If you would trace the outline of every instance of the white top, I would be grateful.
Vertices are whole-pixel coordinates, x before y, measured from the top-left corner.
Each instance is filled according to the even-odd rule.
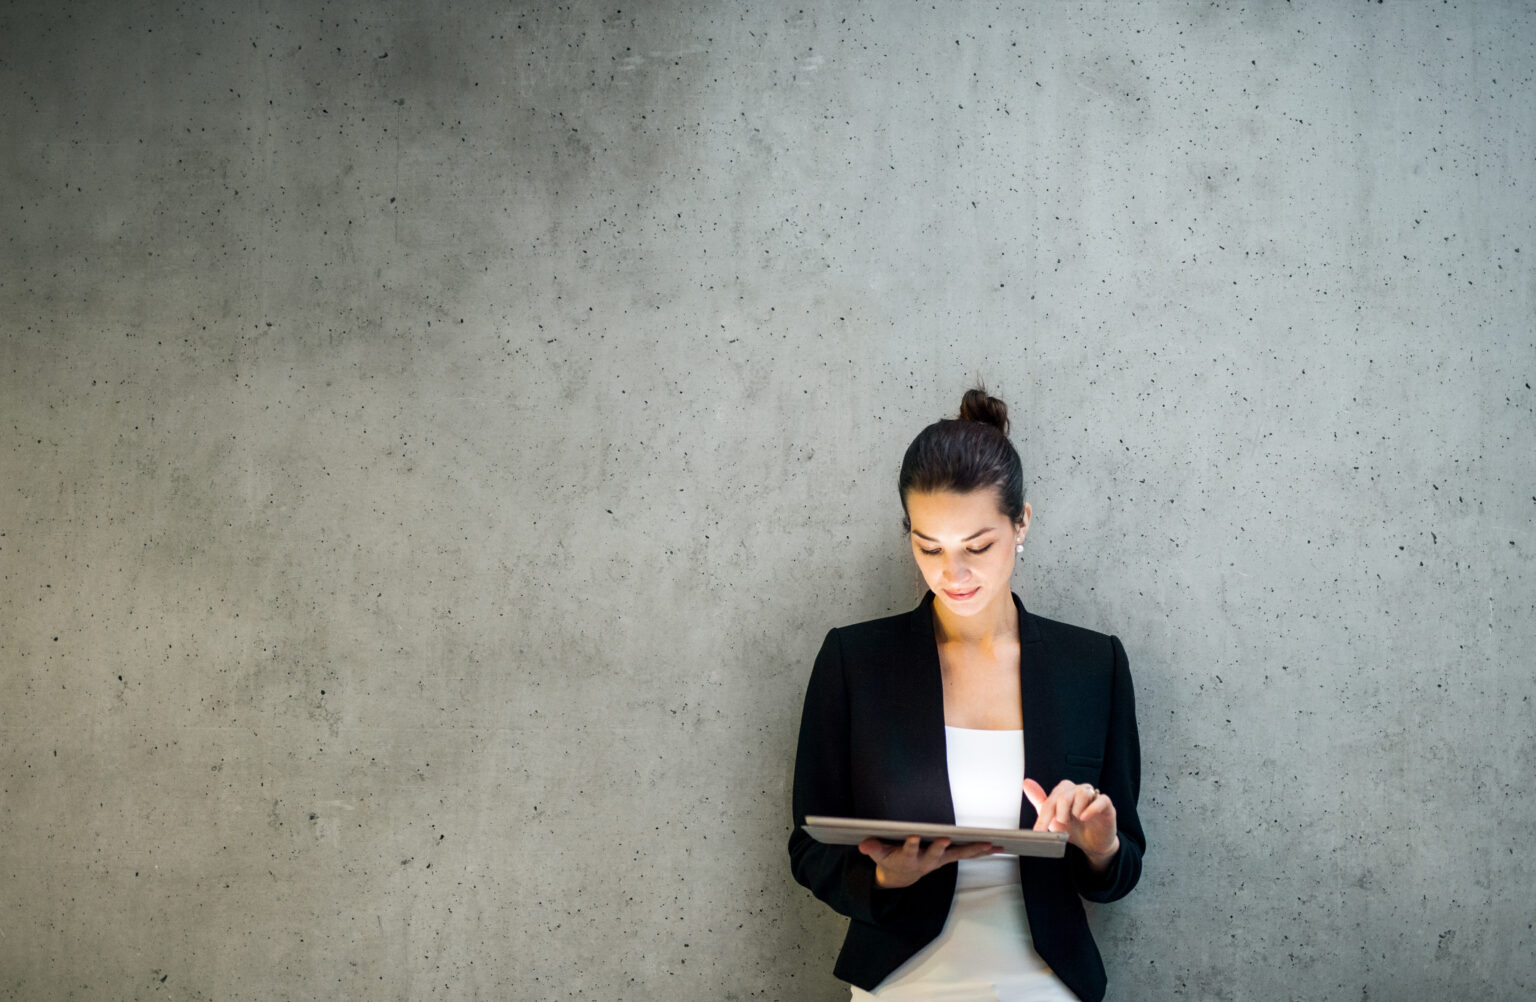
[[[1032,948],[1016,856],[995,856],[959,861],[955,896],[944,928],[936,938],[885,979],[872,993],[852,987],[852,999],[898,1002],[1076,1002],[1076,998]],[[1024,772],[1024,747],[1022,730],[978,730],[945,726],[947,762],[956,824],[1018,829]]]

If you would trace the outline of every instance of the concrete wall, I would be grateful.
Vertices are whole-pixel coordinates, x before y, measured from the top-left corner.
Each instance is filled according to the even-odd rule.
[[[1037,516],[1019,586],[1036,611],[1120,634],[1133,658],[1144,739],[1148,871],[1135,895],[1093,913],[1118,999],[1527,999],[1536,988],[1533,618],[1536,9],[1527,3],[639,4],[49,2],[8,3],[0,21],[0,997],[19,999],[840,999],[830,968],[842,922],[790,881],[784,853],[792,747],[809,662],[826,627],[909,607],[918,594],[892,486],[902,447],[979,375],[1012,404]]]

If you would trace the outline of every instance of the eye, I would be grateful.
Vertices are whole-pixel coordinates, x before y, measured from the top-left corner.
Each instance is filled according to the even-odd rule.
[[[920,552],[926,555],[937,555],[941,553],[941,549],[930,549],[919,547]]]
[[[972,548],[968,551],[974,554],[981,554],[986,552],[992,547],[993,543],[989,542],[983,546],[976,548]]]

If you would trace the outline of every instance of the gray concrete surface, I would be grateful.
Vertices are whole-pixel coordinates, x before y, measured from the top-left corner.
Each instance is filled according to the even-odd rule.
[[[1036,511],[1021,588],[1036,611],[1120,634],[1133,658],[1144,734],[1149,869],[1133,897],[1093,913],[1118,999],[1528,999],[1534,990],[1533,484],[1536,8],[1524,3],[641,4],[12,2],[0,16],[0,929],[0,997],[15,999],[842,999],[829,970],[842,923],[791,882],[784,853],[792,744],[808,665],[826,627],[908,607],[918,595],[892,486],[902,447],[979,375],[1012,404]]]

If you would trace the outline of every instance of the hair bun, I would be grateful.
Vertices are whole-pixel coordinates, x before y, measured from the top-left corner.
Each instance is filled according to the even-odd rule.
[[[959,420],[974,421],[990,425],[998,429],[1006,436],[1009,431],[1009,423],[1007,405],[1001,400],[988,394],[984,388],[976,387],[967,391],[963,398],[958,416]]]

